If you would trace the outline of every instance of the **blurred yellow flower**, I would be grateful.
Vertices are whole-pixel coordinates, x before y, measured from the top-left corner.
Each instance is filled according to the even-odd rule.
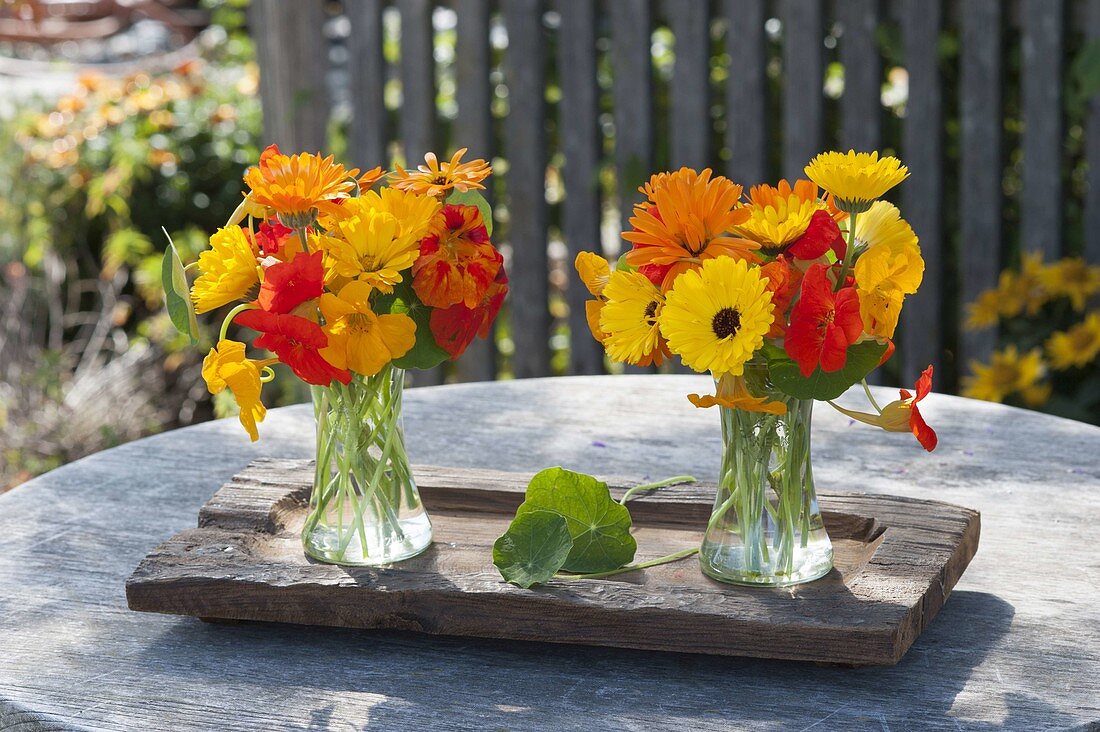
[[[1055,332],[1046,343],[1047,354],[1053,368],[1060,370],[1084,367],[1093,361],[1100,353],[1100,313],[1094,312],[1088,315],[1084,321],[1073,326],[1066,331]]]
[[[988,366],[975,361],[971,363],[972,375],[963,378],[963,396],[1001,403],[1010,395],[1019,393],[1030,406],[1037,406],[1049,399],[1050,387],[1039,383],[1044,373],[1044,365],[1039,348],[1021,355],[1015,345],[994,353]]]
[[[967,318],[965,324],[966,330],[978,330],[994,326],[999,322],[1001,307],[1001,296],[996,288],[982,292],[974,302],[967,305]]]
[[[890,156],[880,158],[878,152],[860,153],[851,150],[847,153],[827,152],[816,156],[805,168],[806,177],[836,197],[838,209],[851,213],[862,213],[868,210],[873,202],[908,177],[909,171],[898,159]]]
[[[217,231],[210,239],[211,248],[201,253],[198,258],[198,268],[201,274],[192,284],[191,295],[197,313],[204,313],[245,297],[259,282],[259,270],[256,251],[243,230],[238,226],[228,226]]]
[[[1044,269],[1041,254],[1035,253],[1023,254],[1020,272],[1005,271],[1000,274],[997,290],[1000,300],[1000,314],[1002,318],[1014,317],[1026,311],[1027,315],[1035,315],[1049,299],[1049,294],[1041,280],[1041,275]]]
[[[1083,258],[1065,258],[1041,269],[1038,275],[1039,280],[1052,297],[1068,297],[1076,311],[1084,311],[1088,299],[1100,291],[1100,266],[1089,266]]]

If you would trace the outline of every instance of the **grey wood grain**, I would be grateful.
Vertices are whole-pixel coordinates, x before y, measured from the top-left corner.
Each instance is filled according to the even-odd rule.
[[[286,151],[322,151],[325,147],[326,131],[330,110],[325,74],[328,62],[327,55],[316,51],[326,45],[322,32],[324,13],[322,0],[308,0],[287,4],[274,0],[258,0],[249,7],[249,19],[256,44],[256,60],[260,70],[260,92],[263,104],[264,144],[277,144]]]
[[[490,23],[490,8],[488,0],[455,0],[454,9],[456,14],[455,93],[458,110],[452,134],[455,146],[468,147],[469,153],[466,159],[482,158],[491,161],[493,156],[493,123],[491,111],[489,27]],[[492,380],[497,377],[497,357],[494,338],[476,339],[454,365],[455,377],[460,381]],[[491,180],[483,192],[492,204]]]
[[[523,498],[531,474],[415,465],[414,476],[433,523],[433,545],[424,554],[384,569],[347,568],[313,562],[301,550],[300,532],[306,518],[314,469],[313,460],[254,462],[225,485],[199,513],[199,528],[184,530],[153,550],[125,584],[130,609],[222,620],[245,620],[359,628],[391,628],[437,634],[865,665],[894,665],[937,614],[978,547],[979,519],[975,511],[939,502],[852,493],[820,495],[824,522],[834,547],[833,571],[818,581],[790,589],[774,590],[728,586],[705,577],[691,558],[598,581],[559,580],[525,591],[502,581],[492,564],[494,541],[505,532]],[[713,506],[715,483],[663,488],[660,496],[641,497],[631,504],[632,531],[639,544],[638,562],[697,546]],[[616,500],[637,482],[605,477]]]
[[[388,167],[390,163],[388,147],[388,116],[384,101],[384,89],[386,82],[386,71],[383,49],[384,38],[382,20],[383,0],[351,0],[344,5],[351,28],[348,39],[350,96],[352,108],[352,117],[349,144],[350,158],[353,164],[367,170],[378,165]]]
[[[925,273],[919,294],[908,297],[902,315],[898,352],[900,358],[902,383],[913,383],[919,373],[930,363],[943,367],[943,240],[942,223],[943,201],[942,84],[939,71],[937,48],[942,16],[940,0],[903,0],[901,22],[909,79],[909,92],[902,138],[902,156],[912,175],[900,185],[904,215],[919,237],[925,265]]]
[[[1088,101],[1086,123],[1085,153],[1088,164],[1088,174],[1084,205],[1084,254],[1086,259],[1093,264],[1100,264],[1100,94],[1095,94]],[[1092,43],[1100,42],[1100,0],[1088,0],[1085,6],[1084,27],[1087,42]]]
[[[653,173],[652,151],[654,142],[651,42],[652,7],[649,0],[618,0],[607,5],[611,30],[611,45],[613,110],[615,123],[615,162],[618,185],[621,224],[623,231],[628,230],[633,205],[641,198],[636,189]]]
[[[552,323],[549,308],[549,297],[545,177],[546,173],[545,86],[546,82],[542,18],[543,6],[541,0],[505,0],[501,3],[510,42],[505,62],[509,96],[509,110],[505,125],[505,143],[509,164],[507,179],[510,217],[508,236],[512,247],[511,284],[509,296],[513,343],[512,370],[517,378],[544,376],[550,373],[549,337]]]
[[[767,118],[766,38],[764,25],[767,17],[765,0],[724,0],[722,10],[726,23],[726,51],[730,58],[730,65],[725,87],[726,145],[731,152],[726,174],[732,180],[749,187],[769,180]]]
[[[711,127],[709,91],[710,35],[710,19],[708,0],[674,0],[664,5],[670,28],[674,35],[674,63],[670,90],[670,166],[672,170],[684,166],[699,169],[710,166],[709,144]]]
[[[843,101],[840,106],[841,116],[840,138],[843,149],[867,151],[880,149],[883,110],[881,100],[883,82],[881,57],[876,38],[879,21],[879,0],[847,0],[836,4],[836,11],[844,29],[840,42],[840,60],[844,68],[844,84]]]
[[[572,268],[578,252],[601,250],[601,201],[599,179],[602,139],[598,124],[599,106],[596,42],[597,8],[594,4],[580,0],[559,0],[556,6],[562,19],[557,42],[557,61],[561,92],[558,120],[563,158],[562,174],[566,197],[562,205],[562,234],[568,250],[566,299],[569,310],[570,352],[570,374],[602,373],[604,369],[603,348],[590,334],[585,313],[585,303],[591,296]]]
[[[153,547],[188,525],[221,484],[258,456],[308,458],[313,448],[309,406],[272,410],[261,427],[262,441],[251,445],[236,420],[217,421],[139,441],[72,463],[0,496],[0,729],[251,730],[370,727],[382,729],[671,730],[785,729],[1060,730],[1098,722],[1094,691],[1100,684],[1100,618],[1093,537],[1100,508],[1100,428],[1030,412],[933,393],[920,407],[942,442],[928,455],[906,434],[888,434],[854,423],[819,404],[813,426],[815,479],[822,492],[854,490],[934,499],[978,509],[982,515],[981,548],[940,613],[898,665],[887,669],[810,668],[787,663],[415,636],[399,632],[363,632],[277,626],[219,626],[125,610],[124,580]],[[687,472],[704,479],[718,475],[720,444],[717,414],[690,406],[683,394],[710,388],[702,376],[607,376],[455,385],[407,392],[406,432],[412,461],[530,472],[557,463],[590,472],[657,478]],[[876,388],[876,398],[890,400],[897,391]],[[854,392],[841,401],[859,404]]]
[[[1041,252],[1046,260],[1056,259],[1062,250],[1063,212],[1062,181],[1063,137],[1062,104],[1062,65],[1065,4],[1060,0],[1021,0],[1022,61],[1021,66],[1021,98],[1024,129],[1022,143],[1022,195],[1020,243],[1023,250]]]
[[[804,168],[810,159],[822,151],[823,143],[824,102],[823,87],[824,74],[823,59],[823,4],[817,0],[782,0],[784,86],[783,84],[783,176],[791,181],[804,176]]]
[[[995,286],[1001,266],[1002,241],[1003,167],[1002,148],[1003,128],[1001,90],[1002,78],[1001,42],[1002,4],[999,0],[973,0],[960,6],[962,33],[960,65],[960,133],[959,206],[962,240],[959,256],[960,276],[960,302],[964,306],[975,301],[981,292]],[[959,362],[964,365],[973,359],[987,361],[997,341],[997,329],[991,328],[980,331],[960,329]],[[960,308],[960,317],[965,319],[965,308]]]

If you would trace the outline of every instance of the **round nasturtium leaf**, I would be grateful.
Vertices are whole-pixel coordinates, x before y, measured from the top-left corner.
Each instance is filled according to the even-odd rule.
[[[561,569],[573,546],[573,542],[563,517],[549,511],[531,511],[518,516],[513,520],[505,534],[498,538],[493,547],[493,560],[505,580],[522,588],[547,582]]]

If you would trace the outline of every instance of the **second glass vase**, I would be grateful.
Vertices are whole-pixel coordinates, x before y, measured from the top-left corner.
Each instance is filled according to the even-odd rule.
[[[824,576],[832,569],[832,546],[824,527],[815,492],[810,457],[810,425],[813,401],[786,398],[787,413],[778,415],[720,407],[724,447],[720,479],[715,504],[700,551],[701,569],[712,578],[736,584],[781,586],[802,583]]]
[[[423,552],[432,542],[432,528],[412,476],[404,444],[401,409],[404,372],[391,364],[372,377],[355,376],[347,386],[335,382],[329,387],[312,387],[317,426],[317,450],[315,478],[308,514],[302,533],[303,547],[307,555],[325,562],[347,565],[382,565],[409,558]]]

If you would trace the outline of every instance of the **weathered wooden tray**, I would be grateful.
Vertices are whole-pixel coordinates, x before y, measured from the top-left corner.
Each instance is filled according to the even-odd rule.
[[[310,461],[264,460],[254,463],[225,486],[201,509],[198,528],[184,531],[159,546],[138,567],[125,586],[130,609],[215,619],[266,621],[360,628],[393,628],[443,634],[853,664],[895,664],[935,616],[977,549],[980,525],[978,512],[949,504],[882,495],[834,494],[820,496],[825,522],[834,545],[836,569],[822,580],[787,589],[744,588],[715,582],[702,575],[695,557],[602,580],[558,581],[526,591],[504,583],[491,561],[491,545],[505,530],[523,496],[529,474],[420,466],[413,471],[434,525],[434,544],[424,555],[386,568],[349,568],[318,563],[303,556],[299,537],[313,471]],[[697,545],[712,506],[713,484],[671,488],[631,502],[641,561]],[[632,483],[610,478],[613,493],[618,495]]]

